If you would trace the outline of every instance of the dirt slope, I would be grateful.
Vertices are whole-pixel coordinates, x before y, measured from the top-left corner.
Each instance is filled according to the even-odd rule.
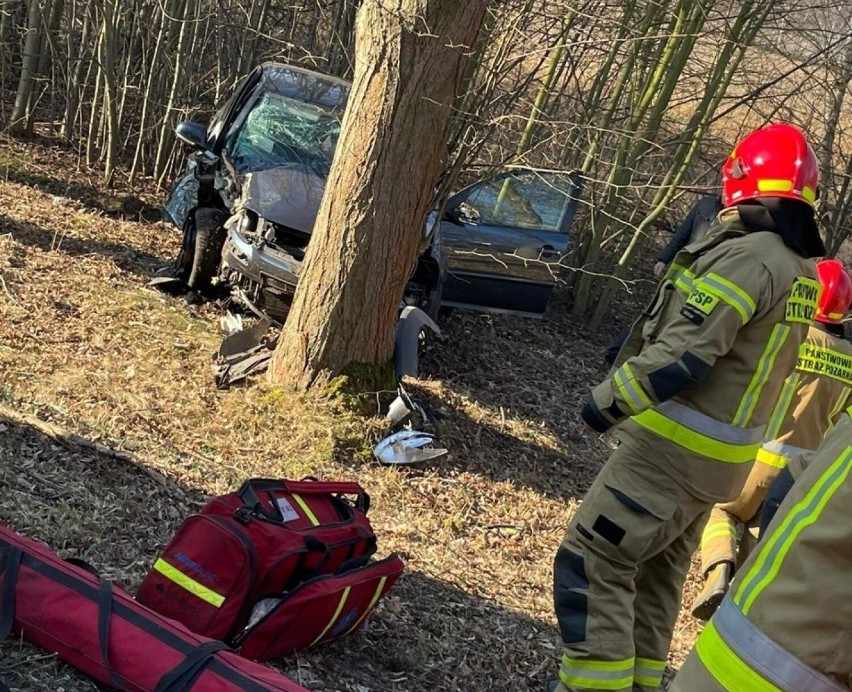
[[[568,519],[607,453],[610,442],[584,434],[575,412],[588,386],[604,375],[602,352],[607,336],[591,334],[569,318],[559,299],[544,322],[458,313],[443,321],[445,338],[430,347],[417,393],[444,411],[439,432],[453,456],[421,471],[384,469],[372,462],[370,448],[382,431],[382,421],[358,418],[332,401],[286,395],[259,383],[225,392],[215,390],[208,365],[219,339],[215,306],[191,306],[148,289],[144,284],[175,255],[178,238],[164,225],[149,220],[156,196],[139,199],[129,193],[105,194],[78,172],[73,156],[38,146],[23,147],[0,140],[0,404],[8,410],[37,417],[130,455],[131,461],[62,446],[33,427],[0,417],[0,522],[45,542],[65,557],[82,557],[133,591],[180,521],[211,493],[225,492],[251,475],[358,479],[373,496],[372,520],[380,538],[380,552],[398,551],[408,564],[407,574],[362,632],[348,639],[280,662],[279,667],[310,689],[360,692],[408,690],[540,690],[555,671],[559,644],[551,609],[551,560]],[[95,685],[43,652],[19,641],[2,644],[0,679],[20,690],[91,690]],[[695,622],[681,619],[671,661],[677,666],[694,639]]]

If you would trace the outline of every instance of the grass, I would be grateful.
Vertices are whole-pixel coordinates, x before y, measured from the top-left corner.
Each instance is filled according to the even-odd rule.
[[[65,446],[14,416],[0,419],[0,521],[68,556],[82,557],[133,592],[174,529],[210,494],[228,492],[251,475],[358,480],[372,495],[371,519],[379,537],[380,555],[396,550],[406,562],[407,573],[362,631],[347,639],[277,662],[276,666],[312,690],[362,692],[425,690],[541,690],[554,673],[560,645],[551,606],[551,561],[568,520],[610,449],[610,441],[586,435],[576,414],[586,390],[605,374],[601,353],[610,334],[593,334],[572,319],[558,297],[545,321],[458,313],[443,321],[444,339],[431,343],[423,364],[424,378],[410,384],[413,395],[439,411],[438,434],[451,455],[424,469],[388,469],[375,464],[369,449],[387,432],[382,418],[357,415],[334,396],[293,395],[258,381],[226,391],[216,390],[210,369],[212,352],[217,348],[219,308],[213,305],[191,306],[148,289],[144,284],[177,253],[178,237],[164,225],[106,213],[89,192],[98,186],[60,152],[0,140],[0,154],[26,168],[33,178],[0,180],[0,404],[22,416],[32,415],[127,455],[123,458]],[[44,652],[20,640],[1,643],[0,678],[20,690],[93,690],[96,685]],[[677,667],[692,644],[697,624],[682,613],[670,663]]]

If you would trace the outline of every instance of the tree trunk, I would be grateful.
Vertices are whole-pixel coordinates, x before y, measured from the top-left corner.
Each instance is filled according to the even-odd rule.
[[[40,58],[42,19],[41,9],[39,0],[29,0],[26,37],[23,50],[21,71],[14,105],[10,120],[10,131],[14,134],[25,134],[29,118],[28,108]]]
[[[357,13],[355,75],[336,156],[332,168],[292,307],[270,367],[271,381],[304,389],[323,385],[329,378],[361,366],[384,366],[392,356],[398,304],[423,243],[424,222],[443,166],[452,105],[464,75],[466,63],[484,16],[486,0],[393,0],[364,0]]]

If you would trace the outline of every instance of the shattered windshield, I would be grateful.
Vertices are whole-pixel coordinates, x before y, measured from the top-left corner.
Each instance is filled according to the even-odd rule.
[[[251,110],[232,147],[230,155],[236,169],[241,173],[296,165],[310,168],[323,178],[327,177],[340,131],[339,117],[313,105],[272,92],[266,92]]]

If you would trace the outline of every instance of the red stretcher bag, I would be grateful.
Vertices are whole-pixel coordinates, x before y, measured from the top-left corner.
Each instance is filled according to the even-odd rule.
[[[342,590],[348,588],[348,604],[365,616],[403,571],[398,557],[367,564],[376,549],[376,539],[368,519],[369,497],[358,483],[253,479],[243,484],[237,492],[211,499],[198,513],[186,520],[155,563],[140,588],[137,599],[154,610],[179,621],[199,634],[224,640],[236,648],[241,641],[249,652],[268,651],[256,641],[262,637],[281,636],[283,645],[270,645],[270,651],[292,651],[332,638],[331,631],[310,637],[274,627],[265,616],[259,628],[259,618],[264,614],[295,628],[295,620],[287,615],[291,600],[300,586],[324,575],[326,582],[343,582]],[[315,612],[303,609],[306,617],[328,622],[333,612],[327,613],[330,596],[313,591],[300,591],[315,594]],[[379,595],[374,575],[383,580]],[[268,613],[272,600],[278,606]]]
[[[242,690],[250,692],[307,692],[304,688],[273,670],[247,660],[230,651],[223,643],[202,637],[134,601],[128,593],[79,566],[62,560],[43,545],[0,526],[0,642],[12,633],[20,633],[31,642],[58,655],[62,659],[100,682],[118,689],[136,692],[233,692]]]

